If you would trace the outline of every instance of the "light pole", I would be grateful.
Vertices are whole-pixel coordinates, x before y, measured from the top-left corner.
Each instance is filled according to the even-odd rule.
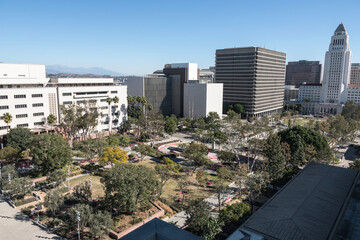
[[[39,204],[38,200],[39,202],[39,197],[37,191],[35,194],[37,205],[36,204],[37,214],[37,221],[39,224],[40,219],[39,221]]]
[[[78,240],[80,240],[80,225],[79,227],[80,219],[80,212],[77,210],[75,210],[77,220],[78,228],[77,227],[78,232],[77,230],[78,236]]]
[[[9,195],[9,199],[11,195],[10,196],[11,189],[10,191],[11,179],[11,175],[12,174],[8,173],[8,185]]]

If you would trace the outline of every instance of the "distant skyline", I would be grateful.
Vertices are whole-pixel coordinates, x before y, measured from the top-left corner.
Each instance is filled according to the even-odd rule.
[[[287,61],[309,60],[324,63],[325,53],[328,49],[331,37],[339,24],[343,23],[350,37],[350,48],[352,52],[352,62],[360,62],[360,0],[341,1],[327,0],[310,1],[266,0],[249,1],[227,0],[222,1],[204,0],[165,1],[161,0],[142,1],[138,0],[127,1],[105,0],[64,0],[60,1],[38,0],[33,1],[19,0],[0,0],[0,62],[41,64],[50,65],[62,65],[73,68],[87,68],[96,67],[131,75],[143,75],[162,68],[166,63],[189,62],[199,63],[199,68],[207,68],[215,65],[215,50],[223,48],[257,46],[287,53]]]

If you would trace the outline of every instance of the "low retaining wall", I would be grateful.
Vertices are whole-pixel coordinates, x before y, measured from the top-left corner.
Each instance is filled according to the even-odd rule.
[[[111,230],[109,232],[109,236],[113,238],[119,239],[124,236],[133,231],[139,227],[150,221],[155,218],[158,218],[164,215],[165,213],[164,209],[162,209],[159,205],[154,202],[155,203],[152,203],[159,211],[154,214],[150,217],[143,220],[143,221],[132,226],[119,233],[116,232]]]
[[[159,151],[163,148],[175,145],[181,144],[181,142],[175,142],[171,143],[162,145],[161,144],[158,148]]]

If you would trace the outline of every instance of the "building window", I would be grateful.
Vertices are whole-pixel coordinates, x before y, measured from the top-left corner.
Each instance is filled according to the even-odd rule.
[[[27,122],[26,124],[18,124],[17,127],[28,127],[28,126]]]
[[[108,101],[106,100],[108,99],[102,99],[99,101],[104,102]]]
[[[8,96],[6,95],[0,95],[0,99],[8,99]]]
[[[44,121],[40,122],[36,122],[35,121],[34,126],[40,126],[44,125]]]
[[[62,96],[72,96],[72,93],[62,93]]]
[[[33,116],[44,116],[44,112],[39,112],[37,113],[33,113]]]
[[[21,98],[26,98],[26,95],[22,94],[23,95],[14,95],[15,100],[16,99]]]
[[[0,106],[0,110],[3,109],[9,109],[9,106]]]
[[[27,118],[28,116],[28,114],[20,114],[16,115],[16,118]]]
[[[63,104],[66,105],[72,104],[72,101],[64,101]]]
[[[32,97],[35,98],[43,97],[43,95],[41,94],[32,94]]]
[[[43,105],[43,103],[36,103],[32,104],[32,107],[42,107]]]
[[[112,94],[117,94],[119,92],[117,91],[111,91]]]
[[[25,104],[21,104],[19,105],[15,105],[15,108],[27,108],[27,105]]]
[[[102,107],[99,109],[104,110],[109,108],[106,106]]]
[[[0,126],[0,130],[3,130],[7,129],[7,126]]]

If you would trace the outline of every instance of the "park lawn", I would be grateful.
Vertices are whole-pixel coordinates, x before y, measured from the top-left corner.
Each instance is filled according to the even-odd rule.
[[[189,194],[185,197],[188,199],[195,199],[202,198],[203,196],[203,191],[204,191],[204,196],[205,198],[210,196],[210,195],[214,194],[214,190],[211,186],[205,187],[205,191],[202,186],[199,186],[197,182],[195,177],[196,175],[194,174],[188,178],[190,184],[188,188],[189,190]],[[171,178],[165,185],[163,189],[162,197],[171,202],[177,199],[181,199],[182,197],[182,193],[181,195],[179,187],[176,180],[177,179]],[[217,176],[213,176],[209,174],[208,178],[214,180],[218,177]],[[184,173],[181,174],[185,175]]]
[[[92,198],[94,199],[105,196],[103,186],[100,181],[101,177],[97,176],[90,175],[86,175],[81,177],[80,177],[70,180],[70,186],[73,187],[82,183],[86,181],[89,181],[89,177],[91,178],[92,188]]]
[[[141,161],[133,164],[142,165],[148,167],[152,169],[154,169],[157,164],[160,164],[150,159],[146,159],[148,158],[144,159],[145,160]]]

